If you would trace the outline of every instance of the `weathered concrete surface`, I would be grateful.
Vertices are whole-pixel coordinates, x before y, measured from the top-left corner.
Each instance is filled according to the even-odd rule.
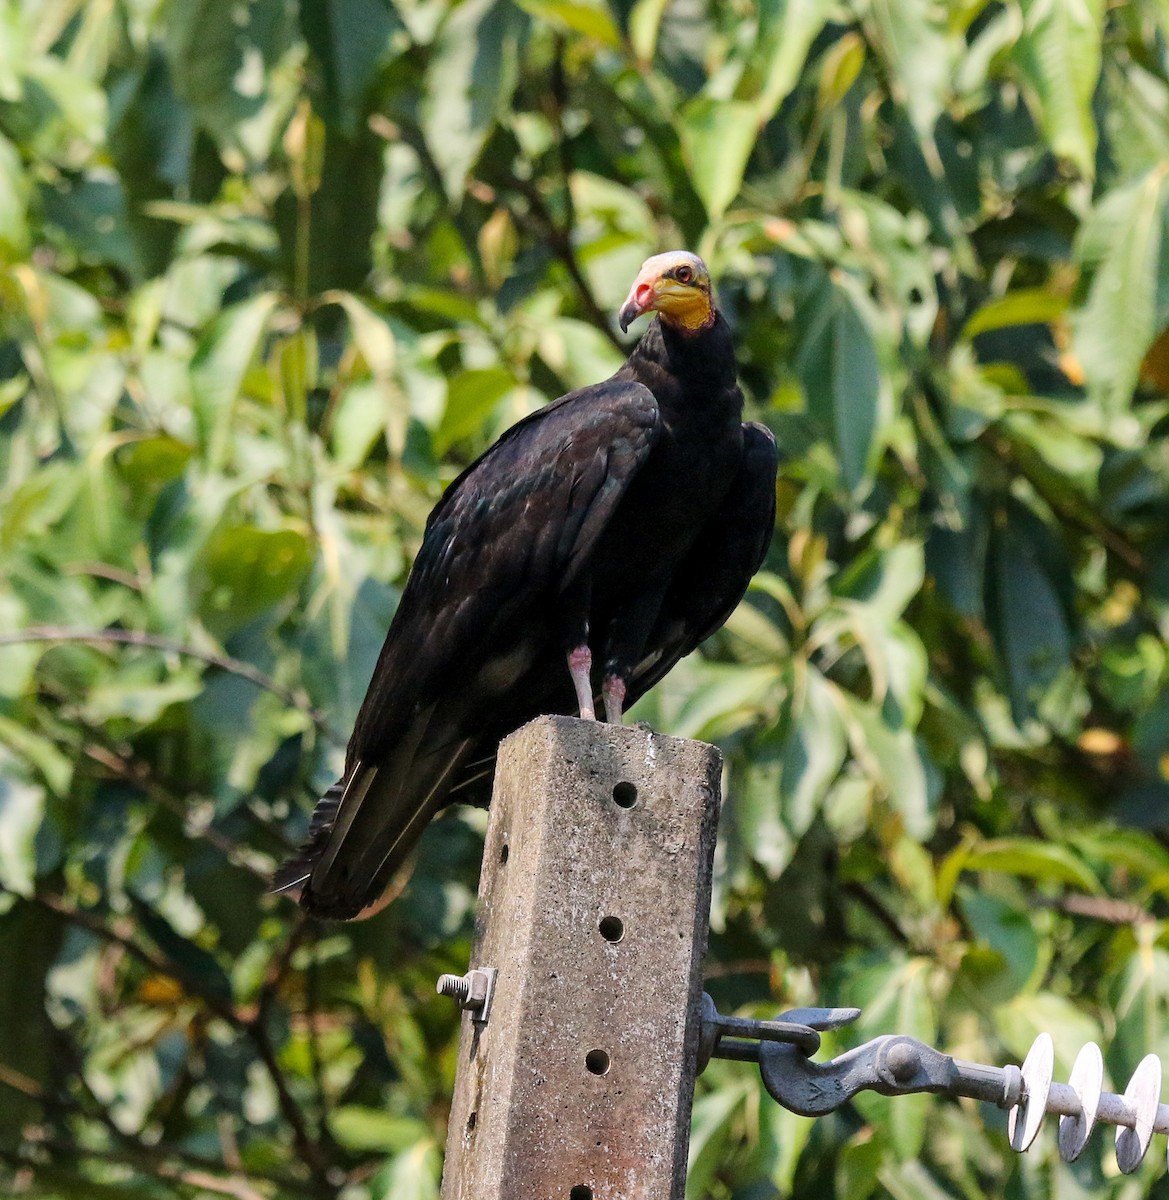
[[[544,716],[511,735],[501,746],[481,881],[473,966],[495,966],[499,972],[488,1024],[480,1029],[465,1014],[442,1194],[445,1200],[683,1200],[698,1029],[701,965],[707,938],[711,872],[719,803],[720,757],[715,748],[627,727]]]

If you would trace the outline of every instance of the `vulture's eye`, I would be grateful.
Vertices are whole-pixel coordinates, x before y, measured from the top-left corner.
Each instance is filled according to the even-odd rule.
[[[678,267],[675,273],[676,279],[683,284],[691,283],[693,279],[693,271],[691,267],[685,265]]]

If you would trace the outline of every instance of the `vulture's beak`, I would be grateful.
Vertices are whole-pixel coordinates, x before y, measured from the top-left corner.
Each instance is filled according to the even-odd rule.
[[[623,333],[627,331],[630,324],[639,317],[652,309],[656,299],[656,291],[652,283],[640,275],[635,282],[619,313],[619,324]]]

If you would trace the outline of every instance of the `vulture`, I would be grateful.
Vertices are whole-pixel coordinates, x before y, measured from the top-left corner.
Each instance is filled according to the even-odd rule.
[[[768,428],[744,421],[730,328],[713,303],[711,277],[701,258],[679,250],[651,257],[643,265],[618,316],[622,331],[643,314],[657,314],[625,363],[606,381],[571,392],[515,424],[451,483],[433,511],[348,743],[343,776],[318,801],[304,846],[274,875],[273,890],[288,894],[314,915],[341,920],[368,916],[382,908],[390,883],[430,819],[450,801],[488,801],[499,740],[539,714],[558,713],[621,722],[623,711],[728,619],[765,555],[774,527],[777,448]]]

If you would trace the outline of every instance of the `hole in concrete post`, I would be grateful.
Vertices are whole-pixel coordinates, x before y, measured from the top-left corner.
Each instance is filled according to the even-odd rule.
[[[588,1052],[585,1057],[585,1065],[590,1072],[599,1076],[606,1074],[610,1067],[610,1057],[603,1049],[595,1049]]]
[[[508,860],[510,851],[508,843],[504,842],[500,851],[500,860],[501,864],[506,864]]]
[[[627,781],[621,781],[613,789],[613,798],[615,803],[622,808],[632,808],[637,800],[637,789],[635,785]]]
[[[590,1186],[581,1184],[574,1186],[569,1193],[569,1200],[593,1200],[594,1193]]]
[[[599,923],[598,929],[602,937],[609,942],[614,943],[618,942],[624,937],[624,925],[620,918],[613,916],[605,916]]]
[[[468,1131],[472,1131],[475,1129],[477,1122],[477,1111],[472,1111],[469,1116],[467,1122],[467,1127]]]

